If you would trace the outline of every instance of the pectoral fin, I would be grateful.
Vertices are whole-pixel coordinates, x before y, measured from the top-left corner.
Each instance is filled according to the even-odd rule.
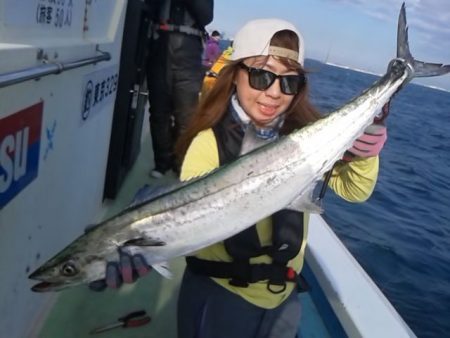
[[[313,186],[302,194],[293,200],[286,208],[286,209],[303,212],[315,213],[319,214],[323,212],[322,206],[320,200],[316,199],[313,194],[315,187]]]
[[[154,269],[160,274],[164,277],[168,279],[172,279],[173,278],[173,274],[170,270],[168,265],[167,262],[161,262],[163,263],[153,264],[152,267]]]

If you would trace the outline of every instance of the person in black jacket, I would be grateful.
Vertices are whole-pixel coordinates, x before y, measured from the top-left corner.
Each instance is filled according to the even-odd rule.
[[[190,116],[196,107],[203,77],[202,68],[202,60],[204,27],[213,20],[213,0],[158,0],[155,20],[154,21],[147,70],[147,80],[149,91],[150,115],[149,120],[153,146],[155,166],[150,175],[156,178],[162,177],[167,171],[173,169],[177,171],[173,153],[173,146],[179,134],[185,127]]]

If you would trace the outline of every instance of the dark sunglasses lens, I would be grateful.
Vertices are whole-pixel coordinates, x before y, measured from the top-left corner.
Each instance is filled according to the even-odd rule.
[[[250,73],[249,74],[249,79],[251,87],[258,90],[264,90],[268,88],[274,82],[275,78],[275,74],[272,73],[262,69],[251,69]]]
[[[298,93],[304,86],[306,82],[306,78],[304,74],[294,75],[285,75],[279,76],[269,71],[262,69],[256,68],[252,68],[247,66],[246,68],[249,72],[249,82],[251,87],[258,90],[265,90],[272,85],[276,78],[280,79],[281,90],[284,94],[289,95],[294,95]]]
[[[300,75],[290,75],[282,76],[281,79],[281,89],[284,94],[289,95],[294,95],[298,93],[303,87],[304,86],[306,81],[306,77],[302,74],[298,74]]]

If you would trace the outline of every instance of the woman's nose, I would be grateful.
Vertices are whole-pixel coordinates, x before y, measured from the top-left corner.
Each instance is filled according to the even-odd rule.
[[[279,97],[281,94],[280,80],[277,78],[265,91],[266,94],[272,97]]]

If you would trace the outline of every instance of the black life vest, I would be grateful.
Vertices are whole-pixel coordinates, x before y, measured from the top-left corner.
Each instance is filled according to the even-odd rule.
[[[299,277],[292,268],[287,267],[288,261],[295,257],[300,250],[303,239],[304,228],[303,213],[285,209],[272,214],[272,246],[262,246],[259,239],[255,225],[254,225],[224,241],[225,248],[229,255],[233,258],[233,262],[216,262],[199,259],[195,257],[187,257],[187,265],[193,272],[219,278],[230,278],[230,284],[241,287],[247,287],[248,283],[252,283],[263,280],[268,280],[268,289],[272,292],[276,293],[284,291],[287,282],[299,282]],[[220,166],[230,162],[238,157],[241,147],[244,133],[240,125],[234,121],[233,116],[229,112],[213,129],[217,144]],[[250,258],[265,255],[269,255],[273,260],[272,264],[250,264]]]

